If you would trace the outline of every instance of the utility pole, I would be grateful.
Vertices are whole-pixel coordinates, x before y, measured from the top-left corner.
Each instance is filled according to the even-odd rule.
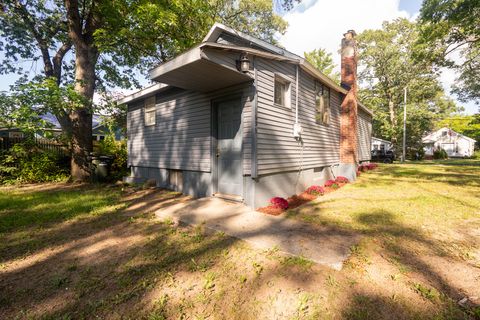
[[[404,108],[403,127],[403,147],[402,162],[405,162],[406,158],[406,128],[407,110],[407,87],[405,87],[404,90]]]

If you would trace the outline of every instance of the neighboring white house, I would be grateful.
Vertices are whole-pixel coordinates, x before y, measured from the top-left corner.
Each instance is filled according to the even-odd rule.
[[[432,156],[435,150],[441,149],[445,150],[449,157],[469,157],[473,155],[474,151],[475,140],[454,131],[446,127],[445,127],[431,133],[422,139],[426,156]]]
[[[371,150],[378,150],[387,151],[391,149],[392,147],[392,143],[389,141],[374,137],[372,137],[371,140]]]

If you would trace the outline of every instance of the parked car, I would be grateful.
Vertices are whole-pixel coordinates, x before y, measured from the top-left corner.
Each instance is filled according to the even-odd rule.
[[[386,150],[388,151],[382,150],[372,150],[371,153],[371,161],[376,162],[388,163],[392,163],[395,159],[395,154],[393,150]]]

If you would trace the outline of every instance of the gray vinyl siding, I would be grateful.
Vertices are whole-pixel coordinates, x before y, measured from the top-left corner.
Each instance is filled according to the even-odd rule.
[[[293,137],[292,133],[295,120],[295,96],[296,92],[295,83],[296,69],[295,65],[263,59],[257,59],[258,79],[257,132],[257,153],[258,175],[279,172],[328,166],[339,163],[339,151],[340,101],[340,94],[332,89],[331,94],[331,104],[330,125],[317,124],[315,118],[314,78],[302,71],[299,72],[299,122],[303,128],[303,147]],[[274,105],[274,78],[276,74],[290,81],[291,91],[291,109],[284,108]]]
[[[152,126],[144,126],[144,100],[129,105],[127,117],[128,151],[128,162],[131,166],[140,167],[160,168],[210,172],[212,168],[211,161],[212,141],[211,110],[212,100],[228,97],[241,98],[243,107],[242,117],[244,134],[243,141],[243,168],[244,174],[249,174],[251,165],[251,115],[252,83],[248,83],[209,93],[202,93],[178,89],[172,89],[156,95],[156,124]]]
[[[358,135],[357,137],[358,141],[358,153],[359,161],[366,161],[371,159],[371,147],[372,125],[372,117],[366,112],[359,108],[358,113],[357,123]]]

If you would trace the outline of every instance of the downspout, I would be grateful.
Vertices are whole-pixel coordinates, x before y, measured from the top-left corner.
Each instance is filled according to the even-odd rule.
[[[296,84],[295,88],[296,92],[295,97],[295,121],[293,127],[293,137],[300,143],[302,143],[301,138],[302,129],[300,124],[299,123],[298,119],[299,113],[299,107],[298,103],[299,95],[299,61],[296,65]]]
[[[298,99],[299,101],[299,64],[300,63],[296,64],[296,86],[295,91],[296,89],[295,100],[295,122],[293,128],[293,135],[294,137],[297,141],[300,148],[300,157],[299,170],[298,172],[296,184],[299,182],[301,174],[302,174],[304,157],[304,147],[301,135],[302,134],[302,130],[301,125],[300,125],[298,120],[299,110]]]
[[[257,100],[258,94],[258,81],[257,72],[256,59],[254,55],[252,59],[253,59],[254,78],[254,96],[252,105],[251,110],[251,121],[252,139],[251,144],[252,142],[251,167],[251,178],[255,180],[258,176],[257,167],[257,108],[258,98]]]
[[[299,86],[299,66],[297,63],[296,68],[296,91],[295,104],[296,108],[295,115],[295,124],[298,125],[298,109],[299,111],[298,104]]]

